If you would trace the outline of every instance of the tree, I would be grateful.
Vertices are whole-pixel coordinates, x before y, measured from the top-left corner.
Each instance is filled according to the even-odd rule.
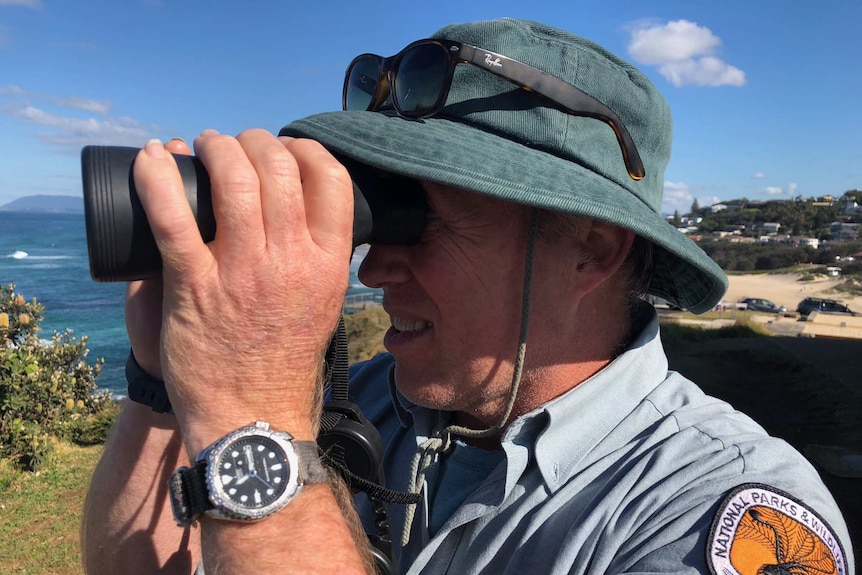
[[[22,295],[15,293],[13,284],[0,287],[0,457],[10,460],[21,469],[34,470],[49,456],[53,446],[50,437],[61,437],[86,443],[86,438],[92,437],[94,427],[103,430],[111,424],[103,418],[114,411],[109,392],[99,391],[95,383],[104,362],[100,357],[91,365],[86,361],[88,337],[74,338],[71,329],[61,333],[54,332],[49,342],[40,338],[40,325],[44,308],[34,299],[28,302]]]
[[[697,216],[700,212],[700,208],[698,200],[695,198],[692,203],[690,210],[690,214],[693,216]]]
[[[680,215],[678,210],[675,210],[674,212],[672,224],[676,227],[680,227],[681,225],[681,220]]]

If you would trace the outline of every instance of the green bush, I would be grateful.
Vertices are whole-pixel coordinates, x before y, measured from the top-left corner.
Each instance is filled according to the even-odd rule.
[[[52,448],[51,437],[76,438],[92,438],[94,431],[103,427],[107,407],[112,404],[109,393],[97,390],[96,379],[101,371],[104,360],[99,358],[92,365],[87,362],[87,337],[75,338],[70,330],[52,335],[50,342],[39,339],[40,325],[44,308],[35,299],[28,301],[14,290],[14,284],[0,287],[0,457],[10,460],[21,469],[34,470],[49,458]]]

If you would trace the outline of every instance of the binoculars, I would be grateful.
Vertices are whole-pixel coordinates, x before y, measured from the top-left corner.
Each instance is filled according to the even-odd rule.
[[[158,276],[161,271],[161,258],[144,211],[135,190],[132,168],[139,148],[104,146],[86,146],[81,154],[84,204],[90,271],[94,280],[101,282],[130,281]],[[369,243],[396,245],[414,245],[421,237],[425,224],[427,205],[419,182],[413,179],[380,171],[345,157],[335,156],[347,169],[353,181],[354,207],[353,246]],[[195,156],[175,155],[187,197],[203,240],[208,243],[215,237],[217,224],[213,215],[209,177],[201,161]]]

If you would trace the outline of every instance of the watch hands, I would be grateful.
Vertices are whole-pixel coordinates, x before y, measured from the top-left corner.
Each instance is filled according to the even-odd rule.
[[[248,445],[243,446],[243,451],[246,457],[246,460],[248,465],[248,469],[249,473],[253,473],[256,471],[254,462],[254,458],[251,445]]]
[[[248,480],[251,475],[252,474],[245,474],[238,478],[238,480],[235,485],[238,486],[242,485],[242,484]]]
[[[270,471],[268,463],[265,459],[263,462],[264,474],[266,478],[267,483],[271,480],[270,477]]]

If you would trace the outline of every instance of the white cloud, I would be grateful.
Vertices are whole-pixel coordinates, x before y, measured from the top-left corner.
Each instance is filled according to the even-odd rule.
[[[112,106],[111,102],[107,100],[100,100],[88,99],[71,96],[64,98],[52,98],[51,101],[55,104],[61,107],[79,110],[104,115],[109,113]]]
[[[42,9],[42,0],[0,0],[0,6],[20,6],[27,7],[35,9]]]
[[[698,201],[701,208],[711,206],[719,203],[723,200],[716,196],[702,196],[698,197]]]
[[[767,176],[762,172],[756,172],[752,177],[752,179],[759,180],[759,179],[763,179]]]
[[[640,63],[650,65],[658,65],[670,62],[690,60],[695,57],[714,53],[715,49],[721,44],[721,40],[708,29],[684,20],[671,21],[664,25],[645,25],[634,29],[628,48],[630,55]]]
[[[662,208],[662,213],[667,214],[673,214],[675,210],[682,214],[688,214],[696,198],[699,205],[702,208],[713,205],[721,201],[719,197],[715,196],[707,196],[695,195],[696,191],[689,185],[683,182],[678,182],[664,181],[664,188]]]
[[[658,66],[659,72],[675,86],[695,85],[700,86],[744,85],[746,81],[744,72],[713,55],[721,44],[721,40],[707,28],[685,20],[676,20],[665,24],[645,23],[636,24],[632,30],[628,50],[631,57],[640,64]]]
[[[780,187],[772,186],[761,189],[759,193],[766,195],[779,195],[784,194],[784,190]]]
[[[51,130],[38,135],[45,143],[62,147],[76,148],[95,143],[102,145],[122,145],[139,146],[159,129],[154,126],[145,126],[136,120],[129,118],[108,118],[104,119],[88,118],[77,118],[50,113],[29,104],[13,110],[12,115],[21,119],[35,123]]]
[[[798,188],[798,184],[792,182],[790,184],[789,182],[787,189],[787,193],[791,196],[795,196]]]
[[[724,85],[741,86],[745,84],[745,74],[739,69],[713,57],[704,57],[702,58],[664,64],[659,67],[660,73],[676,87],[690,85],[715,87]]]
[[[99,100],[84,98],[73,96],[61,97],[52,95],[26,91],[18,86],[12,85],[0,86],[0,93],[27,99],[47,101],[54,105],[59,107],[104,115],[108,114],[112,107],[112,102],[108,100]]]
[[[690,187],[686,184],[682,182],[676,182],[664,181],[664,192],[662,200],[662,213],[672,214],[675,211],[682,213],[688,212],[693,201],[693,196]]]

